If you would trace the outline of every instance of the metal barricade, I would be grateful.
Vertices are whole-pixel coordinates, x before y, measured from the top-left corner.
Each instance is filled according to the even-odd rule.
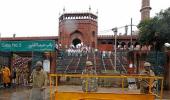
[[[159,77],[155,76],[156,77],[150,76],[132,75],[91,75],[73,74],[50,74],[50,100],[118,100],[120,98],[127,98],[127,100],[136,100],[134,99],[143,100],[154,100],[156,96],[156,98],[160,98],[162,100],[163,94],[163,82],[164,78],[163,77]],[[111,78],[115,79],[116,78],[121,79],[121,92],[120,94],[110,93],[86,92],[62,92],[58,91],[58,77],[63,77],[67,78],[68,77],[85,78],[107,78],[111,79]],[[140,80],[143,79],[149,79],[149,94],[133,93],[125,93],[125,84],[124,84],[126,79],[129,79],[127,78],[132,78]],[[152,92],[151,88],[152,88],[151,80],[154,80],[152,79],[156,80],[160,80],[161,82],[161,88],[159,92]],[[86,85],[87,88],[88,84],[88,82]],[[55,90],[53,87],[54,84]],[[72,97],[69,97],[70,96]],[[115,99],[116,98],[118,99]]]

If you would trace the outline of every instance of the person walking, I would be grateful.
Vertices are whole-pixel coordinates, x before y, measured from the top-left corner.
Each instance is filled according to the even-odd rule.
[[[143,78],[145,79],[140,80],[140,93],[148,94],[149,92],[149,86],[151,86],[151,91],[152,93],[155,87],[155,82],[157,82],[153,79]],[[151,68],[151,64],[149,62],[145,62],[144,65],[144,70],[139,74],[146,76],[155,76],[155,73],[151,70],[150,66]]]
[[[32,73],[31,76],[33,83],[31,93],[30,100],[44,100],[45,95],[44,97],[46,87],[47,85],[47,74],[43,69],[42,63],[43,62],[40,61],[36,62],[35,68]]]
[[[87,77],[89,78],[83,78],[82,81],[82,88],[83,92],[97,92],[98,87],[97,78],[91,77]],[[93,63],[90,61],[86,61],[86,66],[84,70],[82,71],[82,75],[97,75],[95,70],[93,68]]]

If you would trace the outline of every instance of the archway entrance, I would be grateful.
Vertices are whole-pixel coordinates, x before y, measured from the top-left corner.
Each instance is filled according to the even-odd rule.
[[[77,43],[78,44],[81,43],[81,40],[77,38],[73,40],[72,43],[76,48]]]

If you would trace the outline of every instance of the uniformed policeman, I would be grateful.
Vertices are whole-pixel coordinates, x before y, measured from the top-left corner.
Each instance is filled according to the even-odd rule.
[[[155,86],[155,80],[153,79],[145,79],[147,78],[143,79],[140,81],[140,92],[143,93],[148,94],[149,92],[149,86],[151,82],[151,91],[152,93]],[[149,62],[145,62],[144,65],[144,69],[141,73],[141,75],[150,76],[155,76],[154,72],[150,69],[151,65]]]
[[[93,78],[95,77],[91,78],[83,78],[82,81],[82,90],[85,92],[96,92],[98,87],[97,78]],[[84,74],[89,75],[96,75],[96,72],[93,68],[93,63],[90,61],[86,61],[86,67],[85,68],[82,72],[83,76]]]
[[[45,95],[45,91],[44,91],[46,88],[48,79],[47,78],[47,74],[42,68],[43,65],[41,61],[37,61],[35,66],[36,66],[31,75],[33,81],[31,93],[30,98],[30,100],[44,100],[45,98],[44,99]]]

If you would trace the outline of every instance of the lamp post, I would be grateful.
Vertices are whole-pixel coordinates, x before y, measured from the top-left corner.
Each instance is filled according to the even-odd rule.
[[[115,66],[114,70],[118,69],[116,67],[116,58],[117,60],[116,56],[117,50],[116,51],[117,47],[117,27],[116,27],[111,30],[114,32],[115,36],[115,42],[114,46],[115,44],[114,51],[115,49],[114,58],[114,63],[115,61],[114,66]]]
[[[158,55],[159,43],[159,39],[158,34],[159,33],[155,32],[154,37],[154,43],[153,41],[154,47],[156,58],[156,65],[157,67],[159,63],[158,62]]]
[[[132,17],[131,19],[131,26],[130,24],[131,28],[131,37],[130,35],[131,39],[130,37],[131,45],[131,49],[133,50],[132,44],[133,46],[132,35]]]

